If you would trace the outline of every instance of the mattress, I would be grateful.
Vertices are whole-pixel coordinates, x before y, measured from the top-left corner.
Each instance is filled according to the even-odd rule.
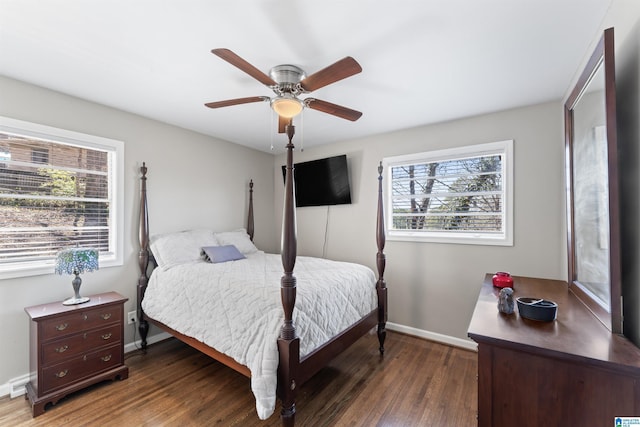
[[[251,373],[251,388],[256,400],[256,409],[260,419],[267,419],[275,410],[278,360],[277,340],[284,317],[280,293],[280,280],[284,272],[280,255],[259,252],[247,254],[245,259],[219,263],[212,263],[200,260],[155,269],[150,278],[142,305],[145,314],[177,331],[200,341],[248,367]],[[300,343],[300,353],[302,358],[377,308],[376,277],[370,268],[358,264],[301,256],[296,259],[294,272],[297,282],[297,297],[293,317]]]

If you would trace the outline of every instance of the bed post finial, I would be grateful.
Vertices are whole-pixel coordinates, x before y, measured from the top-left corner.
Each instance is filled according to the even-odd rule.
[[[149,327],[148,321],[144,318],[144,314],[141,305],[148,281],[147,271],[149,260],[149,233],[148,220],[147,197],[146,192],[147,170],[146,163],[144,162],[140,168],[141,176],[140,178],[141,184],[139,222],[139,250],[138,259],[140,272],[140,276],[138,280],[137,291],[137,316],[139,320],[139,325],[138,327],[141,338],[141,347],[145,352],[147,344],[146,339]]]
[[[381,161],[378,167],[378,200],[377,213],[376,238],[378,250],[376,258],[376,263],[379,277],[376,286],[378,297],[378,327],[377,332],[380,346],[379,349],[381,355],[384,355],[384,344],[386,337],[387,305],[387,290],[386,283],[384,279],[384,274],[386,263],[386,257],[384,253],[385,240],[385,233],[383,195],[383,166]]]
[[[253,200],[253,188],[254,184],[252,179],[250,179],[249,188],[249,202],[247,222],[247,234],[249,235],[251,242],[254,238],[254,223]]]

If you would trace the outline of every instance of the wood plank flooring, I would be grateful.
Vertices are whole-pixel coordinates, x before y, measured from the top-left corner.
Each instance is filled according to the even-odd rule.
[[[377,337],[367,334],[301,387],[297,401],[296,426],[477,426],[477,353],[393,332],[387,332],[386,355],[380,359],[377,349]],[[0,399],[0,426],[266,426],[280,426],[279,409],[265,422],[257,418],[254,399],[250,389],[250,380],[174,339],[170,339],[150,346],[146,355],[139,352],[128,353],[125,360],[131,372],[125,381],[105,382],[68,396],[37,418],[32,418],[29,403],[22,397]]]

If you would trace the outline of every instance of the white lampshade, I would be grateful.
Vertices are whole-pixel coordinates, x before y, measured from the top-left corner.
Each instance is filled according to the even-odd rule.
[[[271,106],[274,111],[280,116],[286,118],[291,118],[297,115],[302,111],[304,106],[303,102],[296,98],[290,94],[286,93],[282,95],[275,98],[271,101]]]

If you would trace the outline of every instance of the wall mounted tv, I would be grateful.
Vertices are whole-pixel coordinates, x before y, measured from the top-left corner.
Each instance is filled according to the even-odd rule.
[[[341,204],[351,204],[351,198],[348,169],[346,155],[340,155],[316,160],[298,163],[294,163],[294,188],[297,207],[334,205]],[[282,166],[283,179],[284,181],[286,171],[285,166]]]

